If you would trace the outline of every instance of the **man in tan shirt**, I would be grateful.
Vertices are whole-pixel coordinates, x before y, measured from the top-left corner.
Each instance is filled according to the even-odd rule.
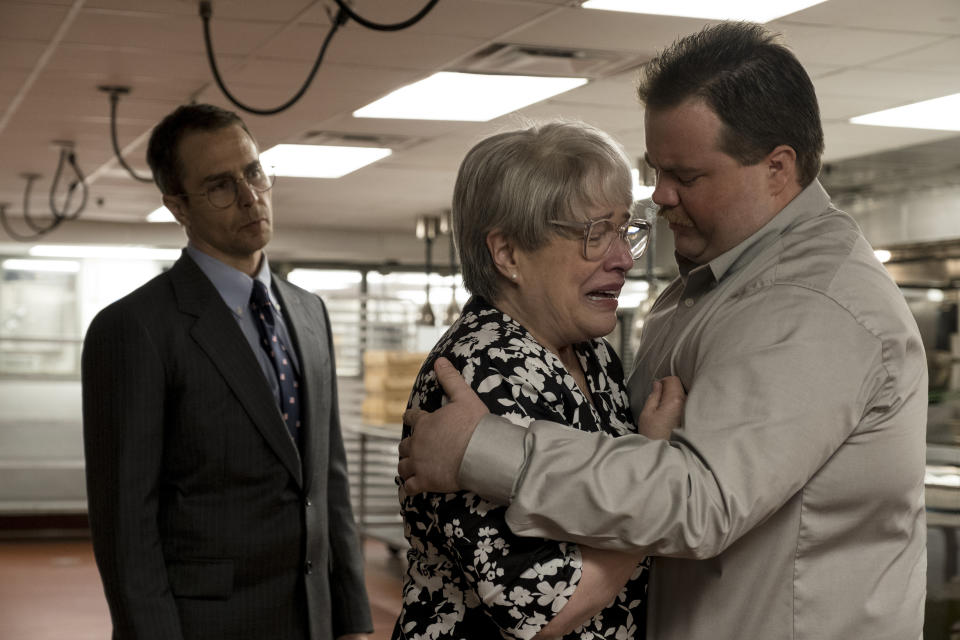
[[[680,275],[657,300],[646,324],[629,384],[633,406],[641,406],[655,379],[678,375],[689,393],[682,426],[667,443],[636,436],[608,439],[537,421],[525,430],[489,416],[451,368],[440,365],[437,371],[452,402],[432,415],[412,409],[405,418],[416,432],[401,443],[399,472],[407,492],[467,489],[509,505],[507,520],[513,532],[659,556],[652,574],[648,637],[657,640],[884,638],[917,639],[922,633],[926,561],[923,489],[927,395],[926,361],[917,326],[900,293],[851,218],[834,208],[817,180],[824,138],[812,82],[792,53],[759,25],[724,22],[676,42],[646,66],[638,93],[645,104],[646,160],[658,175],[654,199],[673,232]]]

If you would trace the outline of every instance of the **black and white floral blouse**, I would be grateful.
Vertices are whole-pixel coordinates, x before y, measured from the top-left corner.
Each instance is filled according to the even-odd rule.
[[[402,610],[393,632],[393,639],[530,639],[566,605],[581,578],[581,558],[577,544],[514,536],[505,523],[505,508],[486,501],[473,492],[406,496],[400,491],[405,532],[410,544],[408,570],[403,589]],[[521,325],[480,298],[472,297],[460,317],[435,346],[415,381],[410,403],[429,411],[439,408],[445,400],[431,367],[439,355],[448,358],[492,411],[523,427],[538,418],[575,426],[586,431],[604,431],[615,436],[635,431],[620,361],[608,343],[600,339],[574,346],[595,404],[588,401],[556,355],[542,347]],[[614,602],[566,638],[624,640],[644,637],[648,563],[642,563]]]

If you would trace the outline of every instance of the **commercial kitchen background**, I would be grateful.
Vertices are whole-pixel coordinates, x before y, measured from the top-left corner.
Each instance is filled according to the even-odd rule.
[[[632,89],[637,69],[662,47],[711,20],[587,9],[577,0],[443,0],[410,29],[376,32],[351,20],[333,34],[317,73],[298,102],[274,116],[241,113],[265,150],[282,143],[390,148],[390,155],[339,178],[278,177],[273,194],[276,223],[270,262],[291,280],[324,296],[333,316],[343,418],[348,430],[356,512],[368,537],[394,552],[403,550],[392,480],[398,427],[395,406],[405,400],[405,389],[387,389],[376,373],[391,365],[403,370],[434,342],[466,295],[456,274],[446,218],[456,169],[467,149],[482,136],[530,120],[563,117],[583,119],[613,134],[637,162],[638,190],[651,179],[643,167],[643,120]],[[0,0],[0,265],[0,545],[15,554],[21,541],[83,535],[85,506],[78,369],[83,331],[98,310],[171,265],[185,241],[173,222],[151,222],[160,203],[144,160],[147,136],[156,121],[179,104],[200,100],[235,109],[213,79],[196,0]],[[818,92],[826,136],[825,163],[820,177],[837,204],[855,217],[905,294],[917,318],[928,352],[931,385],[928,454],[929,577],[927,638],[948,638],[960,615],[960,349],[957,308],[960,282],[960,99],[945,128],[867,126],[850,122],[855,116],[960,93],[960,0],[829,0],[769,21],[807,67]],[[337,8],[332,0],[214,0],[209,25],[213,53],[227,89],[246,104],[265,110],[286,103],[307,80]],[[582,85],[487,121],[367,118],[353,112],[402,87],[442,71],[582,78]],[[631,353],[648,304],[675,272],[669,230],[659,228],[652,251],[634,267],[622,298],[619,326],[610,338],[622,353]],[[381,24],[402,21],[426,6],[426,0],[353,0],[354,11]],[[0,637],[4,628],[13,607],[0,604]],[[422,323],[428,302],[437,323]],[[388,573],[400,566],[386,558]]]

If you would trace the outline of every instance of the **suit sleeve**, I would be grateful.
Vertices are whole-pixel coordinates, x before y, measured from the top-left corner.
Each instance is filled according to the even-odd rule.
[[[684,428],[674,432],[672,441],[652,441],[636,434],[608,440],[546,422],[534,422],[525,434],[487,418],[468,446],[469,461],[461,467],[461,483],[494,499],[511,501],[506,520],[517,534],[575,541],[600,548],[632,550],[653,555],[692,558],[714,557],[782,506],[843,445],[886,382],[880,341],[839,308],[816,299],[816,294],[791,291],[791,296],[753,297],[715,320],[708,349],[700,355],[685,409]],[[506,466],[496,458],[507,446],[522,450],[522,462]]]
[[[89,518],[95,555],[101,575],[115,630],[115,637],[140,640],[175,640],[182,637],[177,610],[169,587],[158,526],[158,488],[163,450],[165,371],[158,349],[137,316],[115,304],[101,312],[90,325],[84,343],[81,367],[83,407],[83,427]]]
[[[333,344],[329,320],[325,309],[320,302],[325,321],[327,345],[330,355],[329,377],[331,390],[328,481],[329,531],[331,566],[329,578],[331,586],[334,637],[350,633],[368,633],[374,631],[365,584],[362,549],[351,507],[347,465],[340,422]]]

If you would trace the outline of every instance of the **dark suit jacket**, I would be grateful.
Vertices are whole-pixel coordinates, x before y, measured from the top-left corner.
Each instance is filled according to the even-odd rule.
[[[273,279],[302,368],[302,399],[306,419],[300,456],[288,433],[263,372],[233,315],[202,271],[185,253],[171,269],[100,312],[88,328],[82,358],[84,436],[90,520],[94,547],[114,625],[114,639],[327,639],[372,628],[363,579],[361,551],[350,507],[345,456],[340,429],[330,327],[321,299],[277,278]]]

